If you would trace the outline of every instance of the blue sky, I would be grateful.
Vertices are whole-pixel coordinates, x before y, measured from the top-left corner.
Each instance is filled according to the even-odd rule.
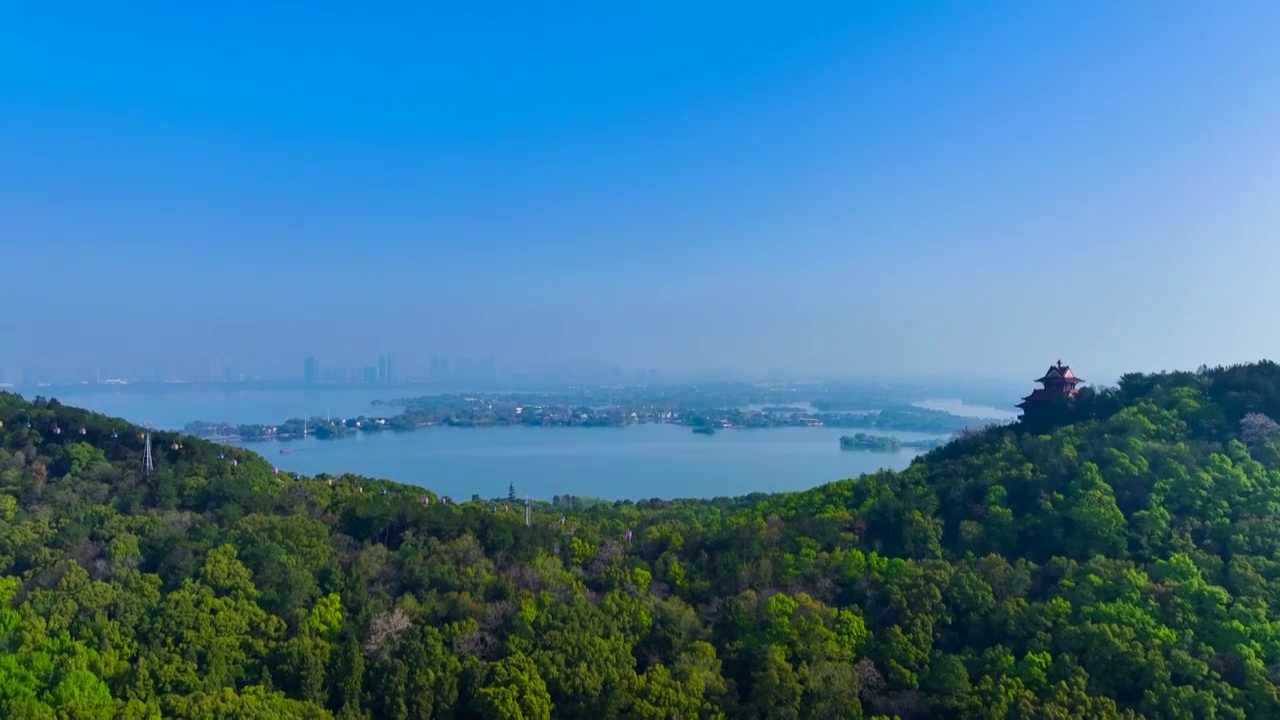
[[[1059,355],[1096,375],[1280,356],[1264,320],[1280,308],[1275,282],[1280,110],[1280,5],[1266,2],[683,4],[522,3],[477,5],[223,2],[213,6],[17,2],[0,5],[0,241],[12,311],[0,319],[0,367],[36,363],[118,368],[158,360],[196,365],[213,355],[267,368],[294,368],[310,352],[339,364],[377,354],[496,354],[506,366],[532,366],[585,355],[674,372],[707,368],[827,374],[902,373],[1032,377]]]

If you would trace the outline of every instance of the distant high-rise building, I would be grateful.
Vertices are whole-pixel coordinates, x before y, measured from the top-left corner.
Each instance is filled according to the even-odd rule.
[[[383,384],[392,382],[392,372],[390,356],[385,355],[378,358],[377,375],[377,380]]]
[[[432,380],[439,381],[447,379],[449,375],[449,362],[448,358],[437,354],[432,354],[430,361],[430,377]]]
[[[366,366],[363,370],[363,378],[365,383],[376,383],[378,380],[378,367],[374,366]]]
[[[307,384],[313,384],[319,380],[319,369],[318,362],[315,356],[308,356],[304,361],[304,382]]]

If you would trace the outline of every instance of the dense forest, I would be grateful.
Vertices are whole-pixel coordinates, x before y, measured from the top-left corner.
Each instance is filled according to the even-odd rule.
[[[1280,365],[1261,363],[1193,372],[1125,376],[1116,388],[1089,391],[1010,426],[970,432],[916,460],[907,470],[842,480],[804,492],[706,501],[664,500],[565,507],[537,504],[527,527],[523,507],[502,501],[445,502],[421,488],[350,476],[294,479],[247,451],[173,434],[153,435],[154,469],[143,469],[143,432],[125,422],[46,401],[0,396],[0,718],[441,718],[468,719],[875,718],[1252,718],[1280,716],[1280,427]]]

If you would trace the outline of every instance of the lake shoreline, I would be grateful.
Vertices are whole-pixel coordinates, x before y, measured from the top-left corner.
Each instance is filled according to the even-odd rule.
[[[687,422],[636,422],[621,424],[540,425],[507,423],[472,424],[432,423],[409,427],[393,427],[381,426],[376,429],[357,429],[342,433],[325,434],[318,432],[306,432],[301,434],[277,433],[266,436],[247,436],[235,434],[201,434],[191,429],[200,421],[186,425],[182,432],[193,437],[212,442],[250,446],[277,443],[291,444],[311,439],[326,442],[387,433],[408,434],[423,430],[458,429],[474,429],[523,428],[544,430],[603,429],[624,429],[632,427],[656,425],[689,428],[696,434],[700,433],[709,436],[728,431],[772,431],[802,429],[808,430],[855,429],[880,430],[892,437],[894,433],[925,434],[951,438],[955,433],[941,432],[928,428],[884,428],[873,425],[829,425],[821,424],[754,426],[732,426],[712,428]],[[915,448],[932,449],[923,441],[909,441],[902,444],[902,448]]]

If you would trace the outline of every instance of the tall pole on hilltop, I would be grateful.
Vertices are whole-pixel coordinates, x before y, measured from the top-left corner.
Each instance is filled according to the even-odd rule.
[[[143,469],[144,475],[149,475],[154,469],[153,463],[152,446],[152,436],[149,429],[145,436],[145,444],[143,462]]]

